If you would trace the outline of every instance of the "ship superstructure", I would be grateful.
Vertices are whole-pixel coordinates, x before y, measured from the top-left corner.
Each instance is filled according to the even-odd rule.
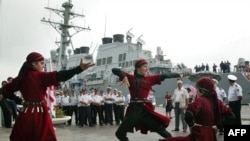
[[[143,58],[147,60],[149,64],[149,73],[154,74],[158,73],[175,72],[191,74],[191,69],[186,68],[185,66],[181,68],[173,65],[171,60],[164,60],[164,56],[161,47],[156,47],[156,51],[157,53],[155,57],[152,56],[152,51],[143,49],[144,42],[141,38],[141,36],[137,38],[137,43],[132,43],[133,34],[129,30],[126,34],[126,40],[124,34],[117,34],[113,35],[113,38],[108,37],[102,38],[102,45],[99,46],[95,62],[96,66],[77,76],[78,79],[82,80],[85,87],[100,87],[110,85],[117,83],[117,76],[114,76],[111,71],[112,68],[119,68],[133,74],[135,61],[140,58]]]

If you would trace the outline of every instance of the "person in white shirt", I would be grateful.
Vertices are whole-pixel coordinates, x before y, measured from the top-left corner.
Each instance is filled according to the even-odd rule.
[[[117,110],[117,119],[116,124],[119,125],[121,121],[122,122],[124,118],[125,101],[125,96],[122,95],[122,91],[118,90],[117,93],[117,97],[116,95],[115,101],[117,108],[116,106]]]
[[[156,105],[156,101],[154,93],[155,91],[154,90],[150,90],[149,92],[148,99],[151,103],[152,101],[152,105],[154,106],[154,109]]]
[[[103,97],[98,94],[98,89],[95,89],[94,91],[94,95],[92,97],[93,101],[92,102],[93,107],[92,105],[93,110],[94,114],[93,112],[94,119],[94,123],[96,123],[97,118],[97,114],[98,114],[99,124],[101,127],[104,123],[104,118],[102,112],[102,102],[104,101]]]
[[[183,82],[182,80],[178,80],[177,83],[177,88],[174,90],[173,97],[174,110],[175,116],[175,129],[171,131],[179,131],[179,118],[180,120],[179,116],[181,116],[181,120],[183,125],[183,132],[186,132],[187,128],[187,124],[184,119],[184,111],[188,104],[189,100],[189,95],[187,91],[183,86]]]
[[[75,93],[75,91],[72,91],[72,92],[69,98],[70,104],[71,107],[69,108],[71,109],[70,112],[71,117],[72,117],[74,113],[75,117],[75,124],[78,125],[79,118],[78,109],[78,98]],[[70,122],[71,125],[71,120],[73,119],[70,119],[69,123]]]
[[[95,125],[96,125],[96,121],[95,121],[94,117],[93,104],[92,103],[90,104],[91,110],[91,116],[92,124]],[[92,86],[89,91],[88,95],[92,97],[95,95],[95,90]]]
[[[126,97],[126,101],[127,107],[129,105],[131,97],[129,92]]]
[[[70,116],[71,115],[70,112],[70,105],[68,93],[64,91],[61,91],[63,94],[64,95],[61,99],[62,110],[63,110],[66,116]],[[70,119],[68,122],[67,120],[68,125],[71,125],[70,121],[71,123]]]
[[[236,118],[235,123],[233,124],[237,125],[241,125],[242,124],[241,121],[241,102],[243,94],[242,92],[242,88],[237,82],[236,84],[237,77],[233,75],[229,74],[231,75],[228,75],[229,86],[230,84],[228,91],[228,100],[229,104],[228,102],[230,108],[231,108],[233,113],[235,114]]]
[[[110,123],[108,124],[113,125],[113,109],[114,97],[111,91],[112,89],[111,87],[107,87],[107,91],[105,95],[104,94],[105,108],[105,124],[106,124]]]
[[[56,105],[57,107],[61,107],[61,100],[63,96],[63,92],[62,91],[58,91],[60,92],[56,93],[56,98],[55,96],[56,101]]]
[[[218,99],[224,103],[225,103],[226,98],[227,96],[224,90],[225,89],[223,89],[219,87],[218,86],[218,80],[214,79],[212,79],[214,83],[215,89],[217,96]],[[223,126],[220,126],[219,131],[219,135],[223,135]]]
[[[84,122],[83,119],[83,104],[81,104],[80,100],[82,99],[84,90],[82,89],[80,92],[79,96],[78,97],[78,103],[77,104],[78,108],[79,120],[78,124],[80,128],[83,127]]]
[[[87,90],[83,90],[83,94],[80,98],[79,100],[81,104],[80,109],[79,113],[80,112],[81,112],[83,116],[82,115],[82,119],[79,120],[81,120],[80,123],[80,127],[83,127],[83,124],[86,124],[87,120],[90,127],[93,127],[92,123],[91,114],[91,109],[90,105],[92,101],[93,101],[91,96],[87,94]]]
[[[212,79],[214,83],[216,92],[217,94],[218,99],[222,101],[222,102],[226,102],[225,101],[227,97],[225,90],[219,87],[218,86],[218,80],[214,79]]]
[[[104,122],[105,124],[105,119],[104,114],[105,116],[105,104],[104,95],[104,91],[102,90],[100,90],[100,95],[103,99],[103,101],[101,103],[101,111],[102,117],[104,117]]]
[[[118,89],[114,88],[113,90],[113,94],[112,92],[114,100],[113,105],[113,113],[115,118],[116,124],[117,125],[119,125],[118,110],[117,105],[115,101],[116,97],[117,99],[118,94],[116,93],[118,93]]]

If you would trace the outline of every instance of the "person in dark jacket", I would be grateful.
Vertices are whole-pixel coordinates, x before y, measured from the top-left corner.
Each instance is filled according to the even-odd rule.
[[[12,110],[14,110],[11,105],[10,101],[6,99],[3,95],[3,91],[1,87],[0,89],[0,107],[2,110],[3,118],[1,122],[0,120],[0,125],[1,123],[4,127],[9,128],[13,127],[12,126],[12,116],[14,111]]]
[[[23,98],[21,98],[15,94],[11,94],[10,96],[6,97],[4,97],[4,100],[7,100],[8,104],[12,110],[10,111],[12,111],[11,114],[12,115],[11,118],[13,117],[13,121],[15,121],[17,119],[18,113],[17,105],[22,105],[23,100],[21,99]],[[7,80],[9,81],[2,81],[2,87],[6,84],[11,82],[13,79],[12,77],[8,77]]]
[[[165,128],[169,126],[170,118],[162,114],[155,112],[152,102],[148,100],[149,91],[152,90],[152,86],[157,84],[161,84],[164,79],[169,78],[179,77],[181,75],[176,73],[162,74],[158,74],[148,75],[148,62],[144,59],[140,59],[136,61],[134,74],[127,73],[118,68],[113,68],[112,70],[113,74],[117,75],[122,81],[122,85],[127,86],[129,90],[131,97],[129,105],[125,114],[125,118],[120,125],[115,134],[117,138],[121,141],[128,141],[127,132],[133,132],[135,128],[135,130],[140,130],[142,134],[147,134],[147,131],[156,132],[160,135],[165,138],[172,136]]]

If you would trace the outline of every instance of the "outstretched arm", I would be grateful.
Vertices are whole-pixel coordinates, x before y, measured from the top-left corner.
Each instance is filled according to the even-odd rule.
[[[56,79],[59,81],[65,81],[69,79],[75,75],[76,74],[78,74],[87,69],[90,67],[94,66],[96,64],[90,63],[83,63],[82,59],[81,58],[80,65],[78,67],[68,70],[64,70],[57,72]]]
[[[193,121],[194,116],[192,112],[188,110],[186,110],[184,118],[189,127],[190,127],[194,126],[194,119]]]
[[[181,80],[182,78],[181,79],[182,75],[183,74],[175,73],[164,73],[166,74],[161,74],[161,79],[162,81],[168,78],[178,78],[178,76]]]
[[[128,86],[130,86],[128,79],[121,69],[117,68],[113,68],[112,70],[113,74],[117,75],[122,81],[121,85],[126,86],[130,87]]]

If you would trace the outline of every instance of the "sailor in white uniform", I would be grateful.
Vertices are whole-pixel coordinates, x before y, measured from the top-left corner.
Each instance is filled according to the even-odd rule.
[[[76,91],[72,91],[71,96],[69,98],[71,108],[70,109],[70,114],[72,118],[74,113],[75,117],[75,125],[78,125],[79,120],[78,107],[78,100],[79,102],[78,97],[75,92]],[[69,121],[71,125],[71,118]]]
[[[125,111],[124,113],[125,107],[125,96],[122,95],[122,91],[118,90],[117,92],[117,96],[116,96],[115,100],[117,111],[117,115],[116,124],[119,125],[124,119],[124,115]]]
[[[226,92],[224,91],[225,90],[219,87],[218,86],[218,81],[216,79],[212,79],[214,83],[216,94],[217,92],[217,96],[219,100],[225,103],[225,101],[227,97]],[[223,135],[223,131],[224,133],[223,129],[223,125],[219,127],[219,135]]]
[[[218,99],[222,101],[222,102],[226,102],[225,101],[227,97],[227,95],[225,91],[225,90],[220,87],[218,87],[218,81],[216,79],[212,79],[214,82],[215,88],[217,95]]]
[[[111,91],[112,89],[111,87],[107,87],[107,90],[104,96],[105,108],[105,124],[109,124],[108,123],[111,125],[113,125],[113,108],[114,98],[115,98]]]
[[[97,122],[97,114],[98,116],[99,124],[101,127],[104,123],[104,117],[102,111],[102,103],[104,102],[104,98],[98,94],[98,89],[95,89],[94,95],[92,97],[93,100],[92,105],[94,106],[92,106],[94,114],[93,112],[94,119],[93,120],[93,124],[96,124]]]
[[[241,125],[241,102],[243,94],[242,91],[242,87],[234,81],[238,80],[237,79],[237,77],[233,75],[228,75],[229,85],[230,85],[228,91],[228,97],[229,107],[233,110],[231,111],[235,114],[236,118],[235,123],[233,124],[240,125]]]
[[[70,111],[71,106],[70,105],[69,96],[67,92],[63,91],[61,91],[64,95],[61,99],[62,110],[64,111],[67,116],[71,116]],[[68,125],[71,125],[71,121],[69,121],[71,120],[67,121]]]

